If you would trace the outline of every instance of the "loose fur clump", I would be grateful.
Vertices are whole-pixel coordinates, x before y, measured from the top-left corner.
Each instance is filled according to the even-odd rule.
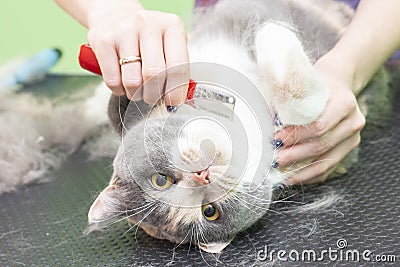
[[[92,139],[91,145],[86,146],[93,158],[104,156],[106,151],[115,151],[116,142],[104,142],[103,136],[107,135],[113,141],[110,129],[104,129],[100,135],[95,130],[101,129],[100,125],[104,123],[105,113],[105,105],[103,104],[104,111],[99,113],[95,116],[88,111],[96,109],[96,105],[88,105],[84,99],[63,103],[54,104],[51,100],[43,98],[39,99],[28,93],[10,93],[0,95],[0,125],[2,125],[0,132],[0,180],[0,194],[12,191],[25,184],[45,182],[49,180],[48,171],[52,169],[57,169],[67,157],[76,151],[87,140]],[[88,103],[98,102],[103,103],[101,93],[97,93]],[[109,146],[108,150],[104,150],[103,142]],[[92,149],[97,146],[102,147],[101,151]],[[97,91],[106,91],[102,85]],[[102,142],[93,141],[97,139]],[[115,147],[110,147],[110,143]]]

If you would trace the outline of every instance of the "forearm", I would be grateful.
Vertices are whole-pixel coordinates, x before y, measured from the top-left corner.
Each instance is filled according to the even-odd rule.
[[[91,13],[99,10],[103,10],[105,12],[110,11],[110,8],[126,9],[142,9],[142,6],[139,0],[121,0],[117,1],[109,0],[55,0],[56,3],[86,28],[89,28],[91,19]]]
[[[353,91],[356,95],[363,89],[376,72],[384,63],[400,46],[400,15],[399,17],[400,4],[400,0],[388,0],[384,1],[372,0],[363,0],[357,9],[356,14],[350,25],[334,48],[326,55],[338,63],[338,68],[342,68],[343,75],[348,75],[348,79]]]

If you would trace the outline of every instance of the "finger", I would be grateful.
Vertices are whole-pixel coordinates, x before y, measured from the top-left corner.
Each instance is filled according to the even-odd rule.
[[[358,133],[345,140],[337,146],[325,154],[315,160],[307,166],[302,168],[287,180],[286,183],[291,185],[295,184],[304,183],[313,179],[326,178],[332,168],[335,168],[340,161],[353,149],[359,144],[360,140],[360,134]]]
[[[176,20],[166,31],[164,35],[164,50],[166,62],[167,74],[165,102],[166,106],[180,106],[186,99],[190,72],[188,63],[189,59],[187,45],[186,32],[184,27],[180,20]]]
[[[157,102],[162,96],[164,92],[164,86],[166,74],[165,71],[165,63],[163,47],[162,42],[162,34],[160,30],[153,30],[149,31],[143,31],[140,35],[140,50],[142,58],[142,75],[144,83],[143,84],[143,100],[149,104],[153,104]]]
[[[317,157],[327,152],[340,143],[341,141],[346,139],[353,135],[356,129],[355,130],[353,126],[354,122],[350,119],[354,116],[349,116],[344,120],[339,123],[332,131],[326,134],[323,137],[311,140],[308,142],[303,143],[299,143],[294,145],[277,151],[276,161],[279,163],[279,166],[283,167],[312,158]]]
[[[115,49],[113,46],[106,43],[101,43],[92,46],[93,49],[96,55],[96,57],[99,63],[104,81],[108,88],[112,90],[113,94],[118,96],[126,94],[121,81],[121,73],[117,54]]]
[[[324,175],[312,178],[312,179],[302,182],[302,185],[308,185],[321,183],[325,182],[334,171],[335,171],[336,167],[335,165],[334,167],[333,167],[327,171]]]
[[[333,128],[350,113],[353,111],[356,105],[356,101],[354,95],[347,93],[342,96],[336,96],[329,99],[324,111],[318,119],[314,122],[308,125],[302,126],[291,126],[287,127],[280,131],[276,132],[275,138],[282,140],[285,146],[290,146],[294,144],[304,142],[310,139],[321,137]]]
[[[139,90],[142,84],[142,80],[141,61],[134,61],[136,62],[126,63],[121,66],[122,82],[126,92],[128,99],[138,100],[142,99],[142,90]],[[124,39],[123,43],[121,43],[119,50],[119,54],[120,58],[125,58],[133,56],[139,56],[140,54],[139,49],[138,36],[137,34],[133,34]]]

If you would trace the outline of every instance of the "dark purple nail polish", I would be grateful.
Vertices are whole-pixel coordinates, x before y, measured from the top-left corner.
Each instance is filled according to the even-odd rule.
[[[279,166],[279,162],[275,161],[273,161],[272,166],[271,164],[272,168],[278,168]]]
[[[272,145],[277,149],[283,146],[284,144],[282,140],[278,139],[272,141]]]
[[[179,109],[178,108],[177,106],[167,106],[167,111],[170,113],[177,113],[175,112]]]
[[[273,190],[275,191],[277,190],[282,191],[286,188],[288,187],[286,185],[282,183],[279,183],[273,186]]]
[[[278,127],[279,126],[283,126],[283,125],[280,119],[279,118],[278,114],[276,112],[273,119],[274,121],[274,125]]]

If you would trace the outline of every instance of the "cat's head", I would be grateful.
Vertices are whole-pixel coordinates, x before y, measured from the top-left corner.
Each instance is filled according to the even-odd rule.
[[[238,170],[230,167],[236,163],[231,161],[232,149],[220,129],[207,120],[196,122],[185,128],[188,120],[183,116],[176,115],[168,117],[163,116],[142,120],[123,134],[122,143],[114,160],[114,171],[110,184],[98,197],[89,211],[89,223],[106,221],[117,216],[126,216],[132,223],[136,224],[153,237],[169,240],[176,243],[195,243],[206,252],[217,253],[223,250],[239,232],[250,226],[264,215],[271,199],[271,185],[267,179],[259,186],[251,191],[249,185]],[[202,163],[202,155],[207,154],[207,148],[202,147],[201,140],[211,138],[214,144],[212,160],[207,164]],[[190,167],[194,164],[200,164],[196,171]]]

